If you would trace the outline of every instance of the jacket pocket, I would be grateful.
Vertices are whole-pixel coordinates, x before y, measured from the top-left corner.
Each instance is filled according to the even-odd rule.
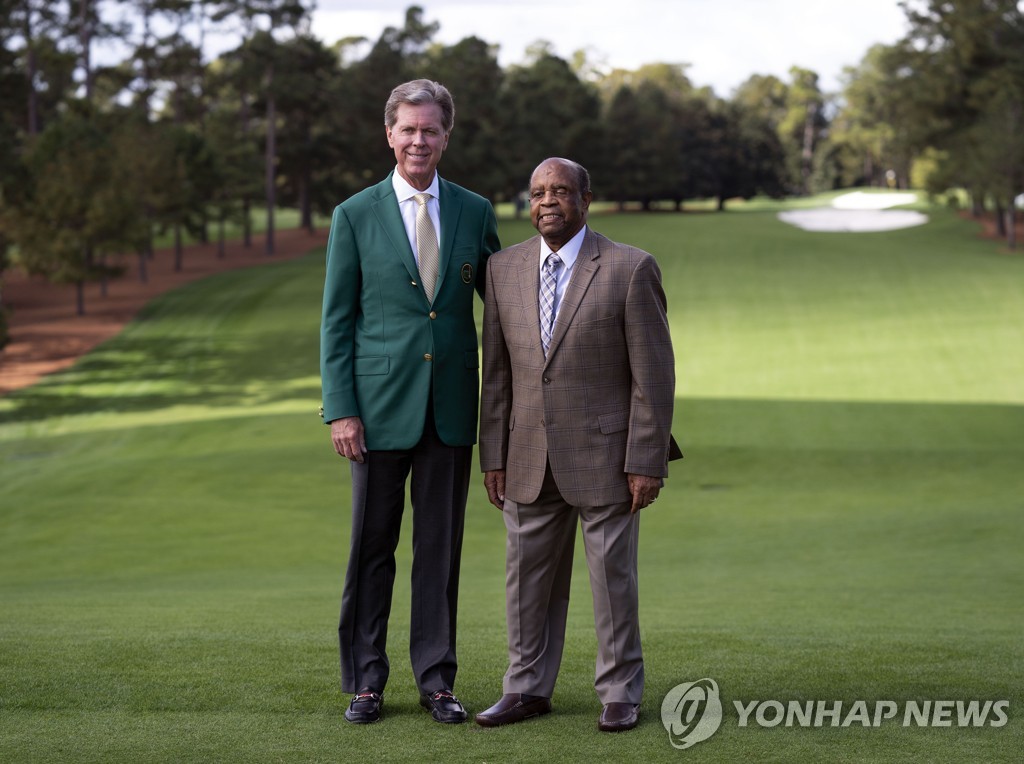
[[[624,412],[620,412],[604,414],[598,417],[598,424],[601,432],[606,435],[622,431],[628,429],[629,415],[629,411]]]
[[[389,373],[390,363],[390,357],[385,355],[378,356],[368,356],[356,357],[354,360],[354,374],[358,376],[373,375],[385,375]]]
[[[619,316],[612,315],[594,320],[577,323],[577,327],[580,332],[586,332],[604,330],[618,326],[621,322]]]

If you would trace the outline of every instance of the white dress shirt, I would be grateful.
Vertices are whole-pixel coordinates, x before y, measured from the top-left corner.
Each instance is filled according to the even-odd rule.
[[[572,276],[573,267],[579,254],[587,228],[586,224],[576,235],[559,249],[557,253],[562,262],[557,275],[554,300],[553,313],[556,320],[561,305],[563,296]],[[552,251],[541,236],[540,258],[538,266],[543,280],[543,266],[548,256]]]
[[[408,184],[396,169],[392,176],[392,183],[398,202],[404,225],[417,265],[419,265],[419,256],[416,245],[416,216],[418,204],[413,195],[420,193],[428,193],[432,195],[427,204],[428,211],[438,238],[438,248],[440,252],[440,243],[441,233],[438,196],[439,192],[438,175],[435,171],[430,187],[422,192]]]

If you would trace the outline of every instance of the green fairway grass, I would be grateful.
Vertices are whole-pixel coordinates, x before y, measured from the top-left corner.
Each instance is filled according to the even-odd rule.
[[[756,204],[723,213],[595,214],[595,230],[654,252],[663,270],[677,359],[676,436],[684,450],[657,505],[643,512],[640,554],[641,616],[648,684],[639,729],[619,735],[597,733],[592,611],[582,548],[577,551],[567,644],[552,715],[504,729],[438,725],[418,706],[407,653],[410,527],[403,532],[389,646],[393,666],[382,724],[355,727],[341,718],[348,699],[338,689],[336,626],[349,532],[349,476],[319,418],[318,329],[324,253],[212,277],[157,299],[130,327],[73,367],[0,400],[0,762],[537,762],[1019,762],[1024,743],[1024,256],[1006,254],[947,209],[933,209],[925,226],[887,233],[807,233],[777,221],[774,207]],[[469,499],[460,603],[458,694],[472,714],[498,700],[505,666],[503,524],[476,480]],[[741,726],[733,702],[843,701],[1010,701],[1004,726],[903,726],[901,716],[874,726]],[[659,716],[662,700],[671,687],[708,676],[720,686],[725,720],[716,735],[684,751],[673,748]],[[504,220],[501,240],[511,244],[534,233],[528,222]]]

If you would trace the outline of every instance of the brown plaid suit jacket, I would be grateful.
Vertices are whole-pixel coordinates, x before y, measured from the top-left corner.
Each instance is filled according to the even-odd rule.
[[[612,241],[588,228],[558,313],[547,360],[542,353],[539,326],[539,235],[493,255],[488,262],[484,317],[480,458],[483,471],[506,469],[506,497],[521,504],[537,500],[548,461],[562,497],[573,506],[601,506],[630,500],[627,473],[666,477],[675,389],[674,361],[660,271],[650,253]]]

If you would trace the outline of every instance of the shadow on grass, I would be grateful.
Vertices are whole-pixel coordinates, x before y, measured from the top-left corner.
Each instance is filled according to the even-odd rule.
[[[0,423],[30,423],[55,417],[152,411],[175,406],[259,406],[287,398],[305,397],[320,401],[318,357],[320,282],[310,278],[310,257],[236,273],[217,275],[169,293],[150,304],[122,334],[104,343],[69,368],[44,378],[38,383],[0,399]]]
[[[147,338],[121,338],[98,349],[70,369],[47,377],[36,385],[10,394],[0,409],[0,423],[25,423],[63,416],[130,413],[193,405],[215,408],[243,404],[255,407],[279,401],[284,390],[289,398],[304,397],[319,400],[320,392],[316,337],[305,343],[296,343],[294,334],[282,333],[278,336],[263,334],[258,341],[262,347],[285,345],[313,360],[304,366],[297,364],[291,354],[265,355],[252,337],[221,337],[211,342],[198,342],[193,338],[165,339],[157,343]],[[247,371],[241,380],[239,370]]]
[[[1019,434],[1024,431],[1024,406],[999,403],[953,402],[677,398],[674,432],[685,453],[688,447],[720,449],[778,449],[804,451],[863,452],[909,450],[956,452],[997,450],[1012,452],[1024,450]]]

